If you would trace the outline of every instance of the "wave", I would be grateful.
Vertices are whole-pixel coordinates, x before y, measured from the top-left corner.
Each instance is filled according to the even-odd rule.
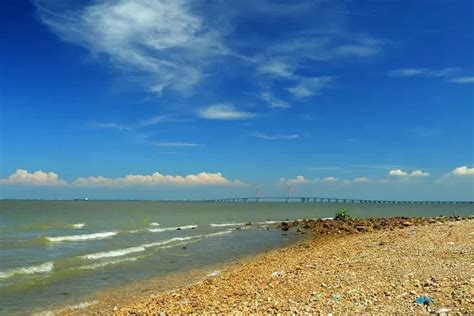
[[[246,224],[244,223],[211,223],[210,226],[213,227],[221,227],[238,226],[243,226]]]
[[[51,242],[66,242],[73,241],[71,242],[77,241],[96,240],[108,238],[116,235],[117,233],[116,231],[113,231],[109,232],[104,232],[88,234],[74,235],[61,236],[53,237],[46,237],[47,240]]]
[[[198,226],[196,225],[185,225],[187,226],[173,227],[162,228],[152,229],[148,229],[148,231],[153,232],[161,232],[170,231],[179,230],[194,229]]]
[[[151,224],[150,222],[150,226],[160,226],[160,224],[156,222],[152,222]]]
[[[268,220],[267,221],[257,222],[256,222],[253,224],[260,225],[270,225],[280,223],[283,221]]]
[[[180,237],[172,238],[167,240],[151,243],[141,245],[133,247],[126,248],[113,250],[104,252],[100,252],[81,256],[80,258],[92,260],[108,258],[115,257],[124,256],[132,253],[143,252],[148,248],[165,245],[175,242],[185,241],[202,237],[202,235],[198,235],[196,236]]]
[[[33,316],[51,316],[70,311],[75,311],[79,309],[83,309],[97,304],[99,303],[98,299],[93,301],[80,303],[75,305],[71,305],[60,309],[55,310],[51,310],[35,313],[31,315]]]
[[[136,246],[138,247],[132,247],[123,249],[115,250],[104,252],[100,252],[92,254],[81,256],[81,258],[88,259],[99,259],[113,257],[123,256],[131,253],[142,252],[146,250],[146,248],[141,246]]]
[[[131,262],[135,261],[139,259],[139,257],[132,257],[128,258],[116,259],[108,260],[104,261],[88,265],[80,266],[76,268],[78,269],[87,270],[91,270],[103,267],[110,265],[122,263],[127,262]]]
[[[54,267],[54,266],[53,262],[46,262],[41,264],[32,266],[26,267],[15,268],[4,271],[0,271],[0,279],[6,279],[12,277],[16,275],[22,275],[41,274],[48,273],[52,271]]]
[[[80,229],[84,227],[86,225],[83,223],[78,223],[74,224],[71,224],[71,227],[76,229]]]
[[[212,233],[205,235],[205,237],[209,237],[223,235],[232,233],[233,231],[231,228],[230,230],[215,232],[216,233]]]
[[[176,241],[182,241],[200,238],[204,236],[202,235],[194,235],[196,236],[181,237],[177,237],[173,238],[163,241],[155,242],[142,245],[143,247],[147,248],[165,245]]]

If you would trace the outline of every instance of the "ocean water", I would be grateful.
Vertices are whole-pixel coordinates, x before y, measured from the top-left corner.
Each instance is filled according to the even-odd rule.
[[[344,206],[355,217],[470,215],[474,214],[474,204],[352,204],[252,203],[161,202],[151,201],[34,201],[0,200],[0,314],[26,314],[36,311],[57,309],[73,303],[77,304],[91,300],[97,292],[156,277],[224,263],[269,249],[287,245],[302,238],[293,232],[283,236],[280,230],[270,228],[274,222],[306,218],[324,218],[333,216],[335,211]],[[243,226],[250,221],[253,225]]]

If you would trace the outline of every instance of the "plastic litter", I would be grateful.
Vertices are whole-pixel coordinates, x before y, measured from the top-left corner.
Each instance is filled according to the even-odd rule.
[[[429,305],[433,303],[433,299],[428,296],[418,296],[416,299],[416,303],[422,305]]]
[[[340,301],[341,297],[339,295],[335,294],[332,295],[332,300],[336,302]]]
[[[284,271],[276,271],[272,273],[271,276],[274,277],[279,277],[283,275],[284,273]]]
[[[444,307],[442,308],[441,308],[436,311],[436,315],[444,316],[449,314],[450,310],[449,308]]]

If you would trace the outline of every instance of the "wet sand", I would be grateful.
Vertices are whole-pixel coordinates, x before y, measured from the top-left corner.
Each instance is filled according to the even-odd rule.
[[[312,234],[308,240],[286,248],[270,251],[250,259],[223,267],[221,272],[191,285],[165,292],[135,292],[127,299],[112,302],[105,299],[87,309],[66,312],[66,314],[101,314],[134,315],[221,313],[300,313],[427,313],[441,309],[470,314],[474,313],[474,219],[446,218],[391,218],[385,219],[338,221],[305,221],[285,223],[279,227],[283,234],[288,230],[296,230],[303,234]],[[430,299],[429,304],[420,304],[415,301],[423,296]]]

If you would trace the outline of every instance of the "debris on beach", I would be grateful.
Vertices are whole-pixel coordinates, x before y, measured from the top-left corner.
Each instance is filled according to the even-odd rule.
[[[214,278],[208,278],[196,284],[178,289],[173,294],[163,293],[122,304],[116,314],[120,315],[176,314],[267,314],[418,314],[435,313],[439,315],[456,314],[474,314],[474,294],[472,290],[474,270],[474,241],[469,232],[474,231],[474,218],[464,218],[460,221],[447,217],[425,218],[407,218],[399,217],[378,219],[319,220],[286,221],[288,229],[307,229],[310,238],[285,248],[267,252],[253,259],[233,265]],[[459,250],[447,243],[459,244]],[[407,227],[406,220],[412,224]]]
[[[415,301],[417,304],[424,305],[429,305],[433,304],[433,299],[431,297],[427,296],[418,296]]]
[[[272,273],[271,276],[274,277],[279,277],[283,275],[284,273],[284,271],[276,271]]]

